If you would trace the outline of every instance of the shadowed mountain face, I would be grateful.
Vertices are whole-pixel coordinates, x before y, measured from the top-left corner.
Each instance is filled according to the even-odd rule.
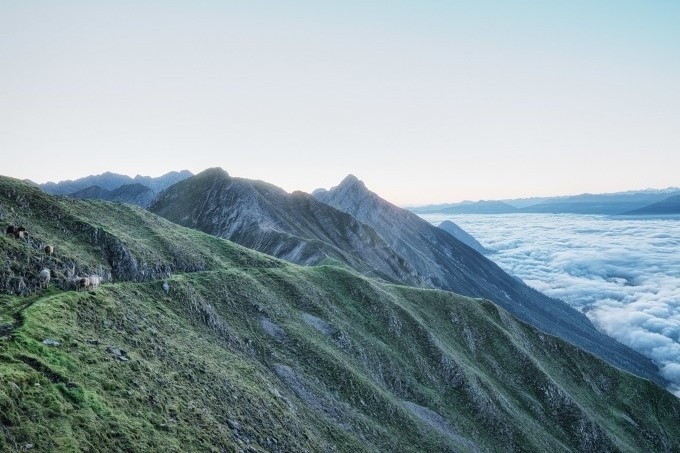
[[[219,237],[226,238],[245,246],[297,264],[312,265],[323,263],[333,263],[348,266],[365,274],[389,280],[414,284],[422,283],[422,278],[369,227],[357,221],[354,217],[318,201],[310,195],[300,192],[289,194],[277,187],[264,182],[230,177],[223,169],[210,169],[168,188],[148,209],[180,225],[187,226]]]
[[[22,223],[31,233],[26,240],[0,234],[0,300],[0,451],[63,451],[261,451],[416,452],[429,451],[558,452],[667,452],[680,451],[680,400],[649,381],[620,370],[558,338],[541,332],[488,301],[468,298],[443,291],[419,289],[377,281],[335,266],[300,267],[175,224],[132,205],[51,196],[18,180],[0,177],[0,228]],[[103,284],[88,291],[72,291],[65,284],[71,276],[96,273],[106,277]],[[39,270],[50,269],[53,277],[46,287],[40,281]],[[44,256],[43,244],[55,245],[54,255]]]
[[[113,190],[108,190],[97,186],[93,186],[67,195],[72,198],[81,199],[103,200],[133,204],[143,207],[149,206],[156,194],[151,188],[139,183],[125,184]]]
[[[451,291],[465,295],[490,299],[519,318],[546,332],[563,338],[617,366],[641,376],[663,382],[651,360],[597,331],[585,315],[577,311],[564,302],[550,298],[526,285],[505,272],[494,263],[441,229],[433,226],[413,213],[393,205],[367,189],[364,184],[351,174],[337,186],[328,191],[320,190],[313,192],[316,198],[355,217],[360,221],[372,227],[388,245],[422,275],[427,277],[427,286]]]

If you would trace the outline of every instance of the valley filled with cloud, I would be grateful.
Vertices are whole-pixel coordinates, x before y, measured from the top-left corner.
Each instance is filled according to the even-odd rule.
[[[486,247],[494,251],[489,257],[507,271],[523,280],[529,285],[549,295],[563,300],[585,313],[599,329],[654,360],[658,364],[663,375],[673,383],[671,390],[680,397],[680,221],[647,219],[643,220],[616,219],[603,216],[560,214],[464,215],[453,216],[430,214],[422,217],[435,224],[447,219],[453,221],[472,235]]]

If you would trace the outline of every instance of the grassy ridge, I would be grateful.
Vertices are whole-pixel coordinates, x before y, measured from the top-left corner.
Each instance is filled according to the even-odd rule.
[[[32,271],[36,263],[61,269],[62,264],[111,270],[113,280],[90,292],[63,291],[56,284],[45,290],[34,289],[29,296],[0,294],[0,451],[20,450],[30,443],[36,451],[363,451],[680,451],[680,400],[654,384],[614,368],[567,343],[536,331],[490,302],[441,291],[417,289],[374,281],[337,266],[302,267],[287,264],[221,240],[172,224],[134,207],[107,203],[75,202],[46,196],[20,183],[0,179],[0,212],[5,223],[21,207],[21,220],[33,233],[31,243],[3,237],[0,250],[15,276]],[[106,234],[137,264],[137,273],[118,272],[116,259],[101,242],[101,234]],[[46,261],[35,244],[48,241],[58,244],[60,253]],[[168,279],[170,290],[166,295],[157,276]],[[15,193],[28,204],[20,207]]]
[[[51,196],[30,185],[10,178],[0,177],[0,227],[3,233],[8,225],[23,225],[29,230],[29,239],[24,241],[2,234],[0,238],[0,255],[7,258],[0,272],[0,292],[27,295],[39,288],[38,274],[42,268],[49,268],[52,272],[52,282],[65,290],[68,278],[79,275],[99,274],[107,280],[146,281],[165,277],[177,271],[200,271],[233,266],[263,267],[279,266],[280,262],[269,257],[174,224],[136,206],[98,201],[81,201]],[[42,253],[44,245],[52,245],[55,250],[54,256],[48,257]]]
[[[472,443],[489,450],[562,448],[585,450],[663,451],[665,447],[678,448],[678,399],[651,383],[615,369],[561,341],[538,333],[489,303],[457,297],[447,293],[376,284],[336,268],[326,267],[309,269],[288,267],[277,269],[234,269],[173,276],[169,296],[164,295],[158,282],[108,284],[93,293],[54,292],[38,298],[23,314],[25,321],[0,348],[1,406],[5,448],[30,442],[45,449],[74,450],[112,446],[121,450],[234,448],[323,450],[331,447],[346,451],[375,450],[465,449]],[[406,402],[430,409],[445,419],[449,427],[443,430],[413,414]],[[126,361],[121,361],[111,348],[124,349]],[[43,344],[45,338],[60,342],[56,347]]]

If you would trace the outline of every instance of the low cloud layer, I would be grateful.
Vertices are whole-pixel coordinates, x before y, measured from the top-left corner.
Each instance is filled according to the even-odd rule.
[[[597,216],[520,214],[516,215],[423,215],[425,219],[436,224],[446,219],[452,220],[473,236],[486,247],[497,252],[488,257],[510,273],[517,276],[533,287],[551,296],[559,298],[587,314],[593,323],[602,331],[654,360],[658,365],[663,376],[673,383],[670,390],[680,397],[680,220],[618,220]]]

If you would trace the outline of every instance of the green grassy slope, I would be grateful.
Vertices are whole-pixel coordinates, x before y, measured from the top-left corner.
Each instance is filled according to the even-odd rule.
[[[0,252],[5,273],[15,280],[41,266],[111,271],[113,280],[90,292],[64,291],[55,280],[48,289],[32,288],[28,277],[24,297],[3,289],[0,300],[0,451],[22,450],[30,443],[35,451],[335,451],[671,451],[680,449],[680,400],[654,384],[614,368],[563,341],[538,332],[491,303],[441,291],[416,289],[373,281],[348,270],[331,266],[303,267],[287,264],[219,239],[171,224],[139,209],[115,204],[66,201],[49,197],[15,181],[0,178],[0,226],[19,220],[33,232],[29,242],[3,236]],[[137,267],[115,265],[123,255],[109,254],[99,238],[108,234],[111,250],[125,250]],[[53,259],[41,256],[38,243],[55,243],[58,251]],[[168,278],[169,294],[163,292],[160,277]]]
[[[0,176],[0,255],[8,258],[0,270],[0,292],[27,295],[39,288],[38,274],[42,268],[52,269],[52,283],[64,289],[68,287],[67,281],[71,276],[98,274],[107,280],[124,280],[143,281],[165,277],[175,271],[194,271],[216,269],[226,266],[280,266],[280,262],[261,254],[254,254],[249,250],[176,225],[136,206],[98,201],[82,201],[48,195],[36,188],[10,178]],[[3,233],[8,225],[21,225],[28,228],[28,240],[18,240]],[[54,246],[54,256],[48,257],[41,252],[46,244]]]

